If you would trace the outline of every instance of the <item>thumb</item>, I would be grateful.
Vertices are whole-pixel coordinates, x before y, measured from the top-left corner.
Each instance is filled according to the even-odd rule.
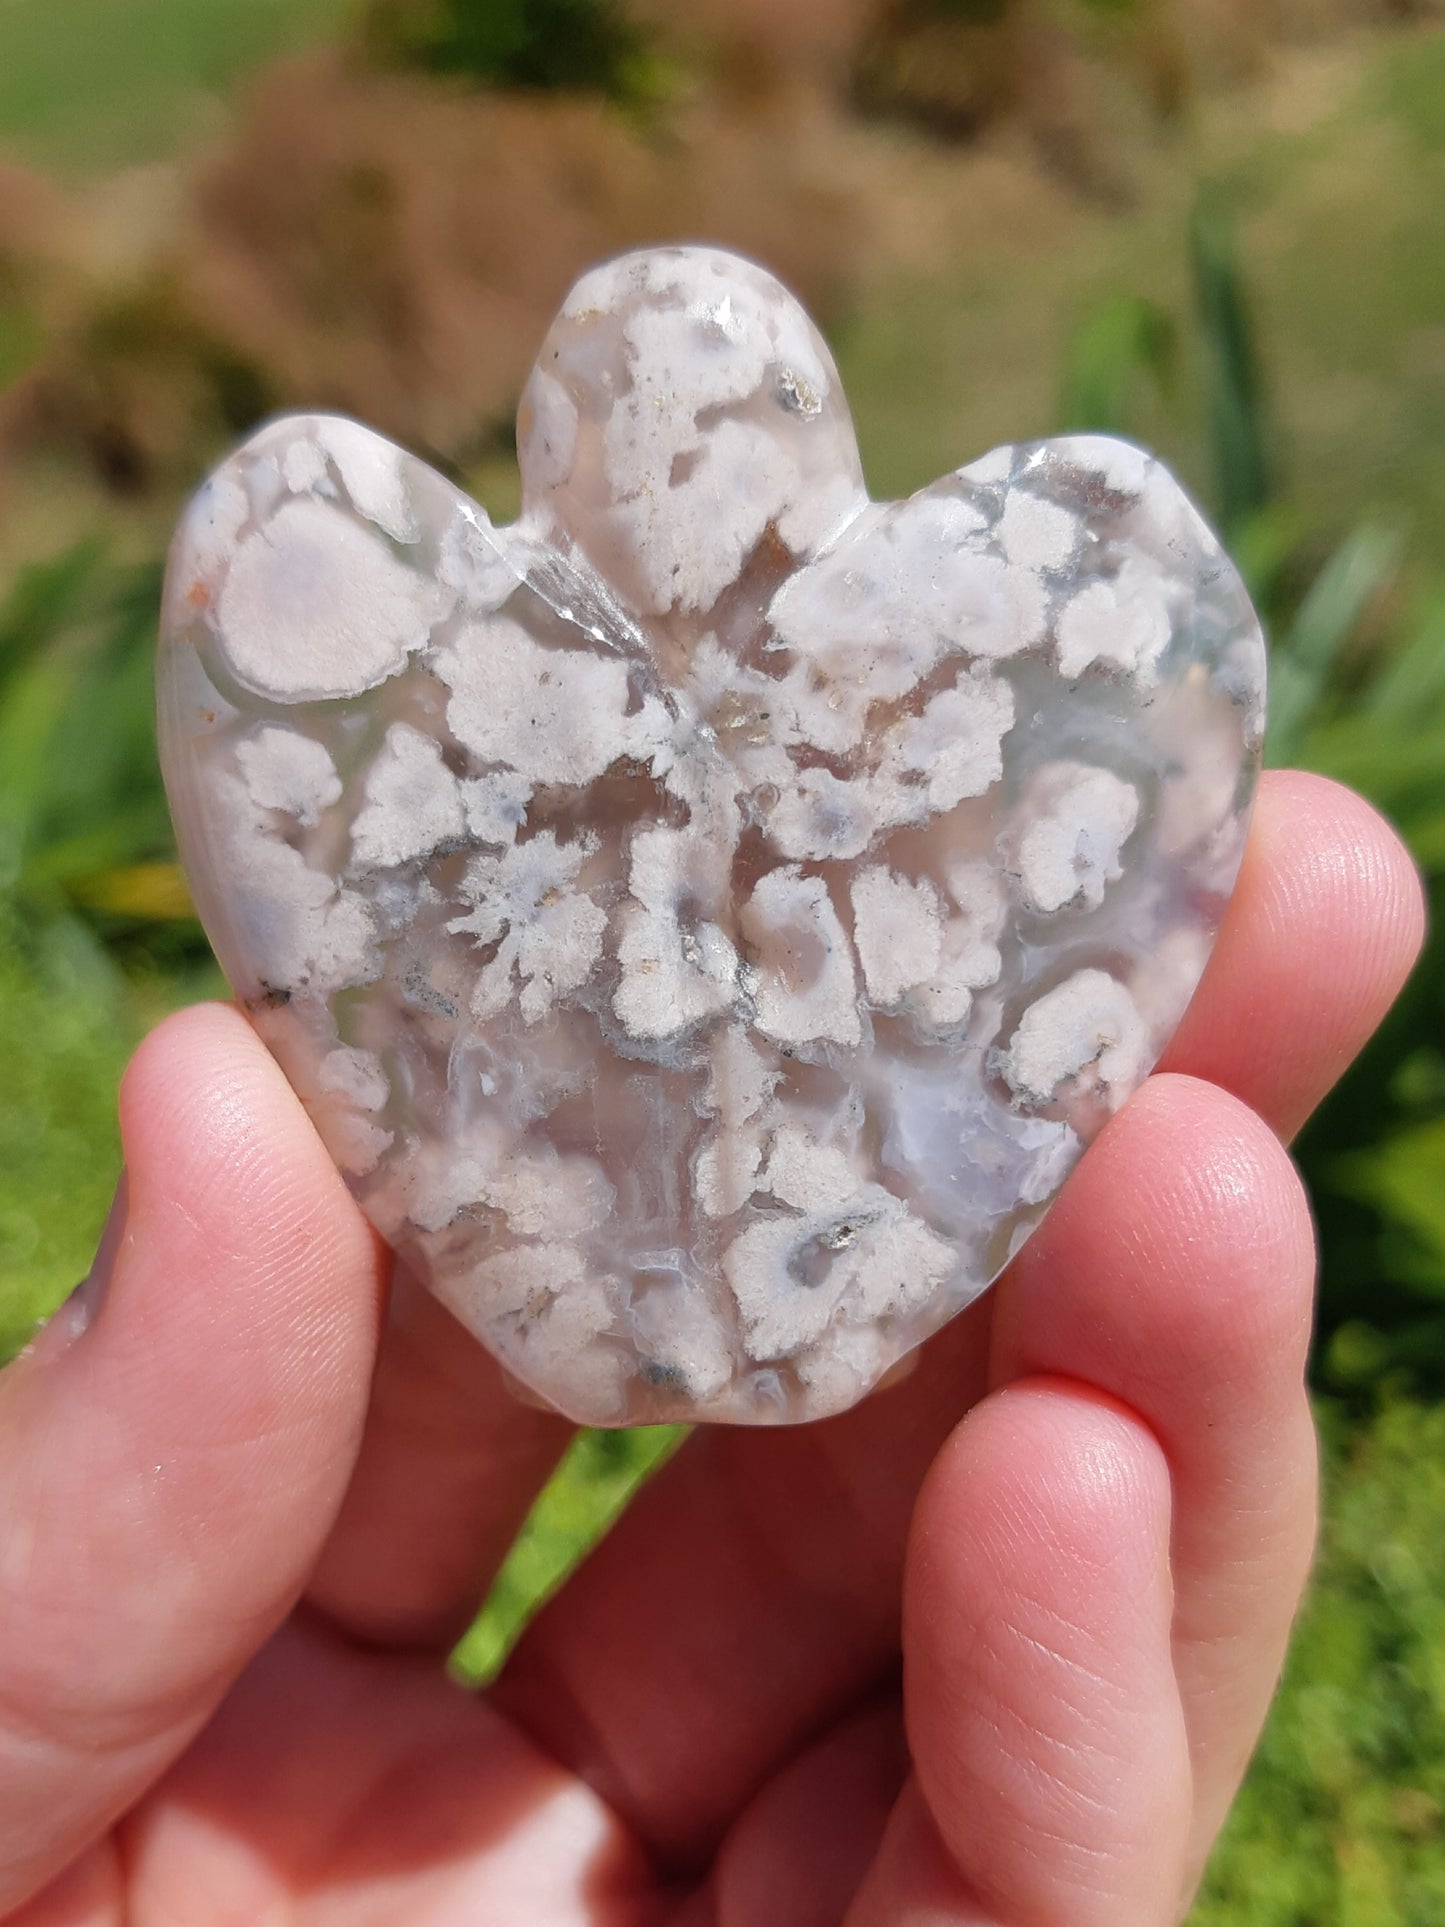
[[[245,1662],[293,1604],[339,1505],[358,1445],[376,1341],[385,1259],[279,1070],[237,1011],[208,1005],[171,1018],[141,1046],[122,1084],[120,1114],[128,1168],[91,1278],[0,1381],[0,1916],[39,1888],[94,1840],[184,1748]]]

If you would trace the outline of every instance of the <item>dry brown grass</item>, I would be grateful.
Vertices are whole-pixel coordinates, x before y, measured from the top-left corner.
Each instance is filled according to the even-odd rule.
[[[42,184],[0,175],[0,295],[19,261],[44,310],[52,344],[43,364],[0,408],[0,450],[75,449],[111,485],[172,493],[260,414],[285,406],[332,407],[360,415],[444,465],[466,469],[508,440],[514,400],[555,304],[584,265],[627,246],[670,240],[711,240],[763,258],[827,318],[854,296],[866,271],[924,273],[975,245],[980,225],[1003,221],[1040,240],[1080,196],[1107,210],[1140,193],[1175,120],[1201,91],[1241,71],[1265,72],[1277,44],[1442,0],[1164,0],[1106,32],[1071,0],[1010,0],[993,26],[946,21],[918,0],[636,0],[674,61],[675,92],[644,121],[583,97],[475,93],[367,71],[338,53],[275,65],[241,103],[229,143],[185,180],[156,242],[115,273]]]
[[[825,312],[848,284],[873,235],[865,185],[834,167],[808,118],[761,101],[746,108],[700,96],[645,129],[583,98],[452,94],[430,83],[353,72],[338,55],[275,67],[248,100],[230,147],[196,175],[182,230],[139,280],[99,296],[60,334],[28,419],[49,440],[79,441],[119,481],[165,477],[265,408],[320,405],[357,413],[444,463],[465,464],[508,429],[513,401],[552,311],[575,275],[596,259],[635,244],[677,239],[707,239],[763,258]]]

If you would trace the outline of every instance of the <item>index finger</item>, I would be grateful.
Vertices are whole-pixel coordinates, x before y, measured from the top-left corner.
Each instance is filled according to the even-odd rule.
[[[1424,905],[1418,874],[1404,846],[1365,799],[1336,782],[1300,771],[1274,771],[1264,776],[1237,887],[1199,990],[1157,1068],[1209,1081],[1239,1097],[1286,1139],[1292,1137],[1348,1067],[1392,1003],[1419,951],[1424,932]]]

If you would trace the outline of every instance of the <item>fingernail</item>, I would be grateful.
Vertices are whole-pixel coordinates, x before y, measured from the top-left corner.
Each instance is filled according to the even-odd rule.
[[[45,1328],[42,1339],[63,1348],[82,1336],[94,1323],[99,1315],[111,1282],[119,1252],[125,1234],[128,1209],[128,1173],[123,1169],[92,1265],[88,1273],[63,1302]]]

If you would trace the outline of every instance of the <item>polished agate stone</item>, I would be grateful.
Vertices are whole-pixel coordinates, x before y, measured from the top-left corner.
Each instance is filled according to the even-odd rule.
[[[365,1211],[401,1256],[531,1393],[582,1422],[805,1420],[846,1409],[989,1284],[1038,1221],[1084,1147],[1148,1072],[1194,992],[1240,861],[1262,732],[1263,639],[1238,575],[1175,480],[1133,445],[1079,436],[1000,448],[899,503],[870,502],[835,364],[798,304],[761,268],[709,249],[630,254],[583,277],[546,338],[520,408],[521,519],[506,529],[416,458],[348,419],[303,415],[269,424],[220,468],[186,513],[170,561],[160,673],[163,760],[184,862],[218,957]]]

